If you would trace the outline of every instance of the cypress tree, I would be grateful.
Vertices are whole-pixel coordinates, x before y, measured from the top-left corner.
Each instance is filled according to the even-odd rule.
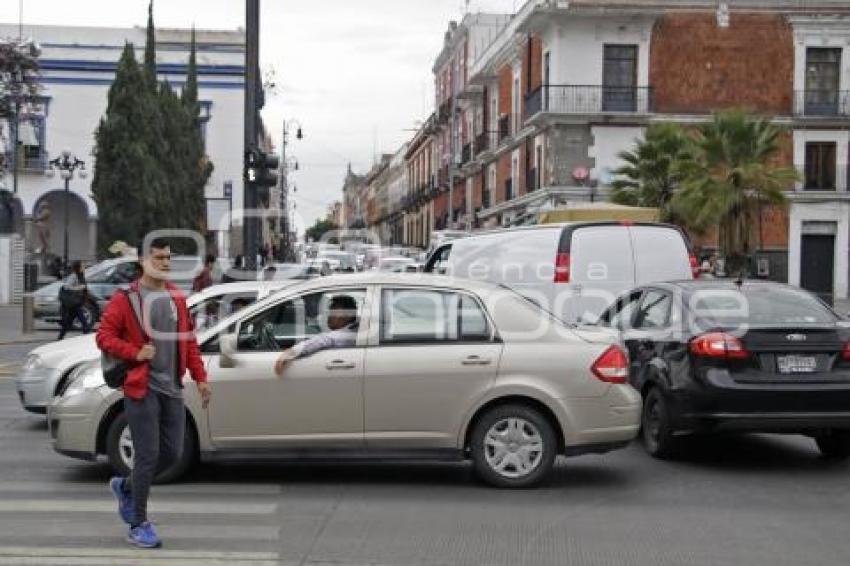
[[[144,71],[150,92],[156,92],[157,86],[156,48],[155,29],[153,18],[153,0],[150,0],[148,14],[148,18],[146,32],[146,39],[144,57]]]
[[[150,133],[151,100],[146,96],[145,79],[135,59],[135,48],[128,42],[122,52],[115,79],[109,91],[107,110],[96,131],[95,162],[92,186],[92,196],[98,207],[98,254],[105,254],[108,247],[117,239],[136,244],[155,225],[156,195],[162,188],[162,176],[148,142]]]
[[[188,173],[188,181],[186,187],[186,213],[189,219],[189,227],[198,230],[206,228],[205,209],[205,187],[212,173],[214,167],[207,157],[201,127],[200,105],[198,99],[198,90],[195,31],[193,27],[191,35],[191,43],[186,82],[181,97],[182,104],[186,118],[185,122],[186,128],[184,139],[186,140],[185,169]]]
[[[193,29],[186,84],[179,98],[167,81],[157,85],[155,32],[152,1],[149,8],[144,64],[138,65],[132,44],[127,44],[121,56],[116,77],[110,90],[107,111],[96,132],[95,167],[92,191],[100,213],[98,240],[98,252],[103,255],[112,242],[119,239],[135,244],[152,230],[167,228],[203,230],[205,222],[205,186],[214,168],[206,156],[201,127],[197,74],[195,35]],[[177,253],[192,253],[196,252],[177,240]]]

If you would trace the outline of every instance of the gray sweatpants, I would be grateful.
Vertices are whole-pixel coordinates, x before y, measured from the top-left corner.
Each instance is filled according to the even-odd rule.
[[[185,425],[185,409],[183,399],[168,396],[150,389],[142,400],[137,401],[125,397],[124,406],[132,437],[134,452],[134,463],[131,475],[125,485],[132,494],[134,502],[135,520],[134,525],[147,521],[147,504],[151,484],[158,473],[167,469],[179,460],[183,449]]]

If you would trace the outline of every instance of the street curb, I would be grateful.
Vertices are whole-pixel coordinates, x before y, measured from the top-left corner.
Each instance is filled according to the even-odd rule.
[[[18,345],[35,344],[40,344],[56,340],[46,337],[42,339],[36,338],[17,339],[9,340],[0,340],[0,346]]]

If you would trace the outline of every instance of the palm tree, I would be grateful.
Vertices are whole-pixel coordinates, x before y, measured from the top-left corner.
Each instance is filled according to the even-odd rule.
[[[772,124],[768,118],[756,117],[739,110],[717,113],[713,120],[699,128],[696,136],[694,158],[681,163],[682,187],[673,200],[674,208],[695,227],[703,229],[712,226],[718,226],[721,252],[726,258],[727,273],[744,275],[751,251],[751,231],[764,204],[782,204],[786,200],[784,192],[799,177],[795,169],[775,165],[783,129]]]
[[[613,172],[618,177],[612,184],[613,189],[611,200],[619,204],[657,208],[661,210],[661,219],[668,222],[681,222],[672,206],[673,197],[682,182],[681,163],[690,159],[692,154],[692,139],[677,123],[659,123],[651,125],[647,130],[643,141],[638,142],[634,150],[621,152],[618,157],[625,163]]]

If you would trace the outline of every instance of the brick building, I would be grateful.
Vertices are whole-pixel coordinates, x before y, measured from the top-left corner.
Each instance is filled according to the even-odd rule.
[[[734,0],[727,2],[688,0],[528,0],[515,15],[473,14],[450,26],[432,70],[435,82],[435,111],[411,140],[405,155],[408,186],[402,202],[402,241],[409,245],[427,246],[431,230],[512,225],[542,210],[572,202],[607,200],[621,151],[632,149],[649,124],[666,120],[692,126],[708,121],[716,110],[742,107],[771,118],[788,129],[777,164],[797,167],[802,180],[788,191],[788,206],[765,207],[752,233],[760,275],[797,284],[829,296],[847,298],[850,285],[850,204],[848,174],[850,138],[850,1]],[[695,242],[710,250],[716,240],[711,233]]]

